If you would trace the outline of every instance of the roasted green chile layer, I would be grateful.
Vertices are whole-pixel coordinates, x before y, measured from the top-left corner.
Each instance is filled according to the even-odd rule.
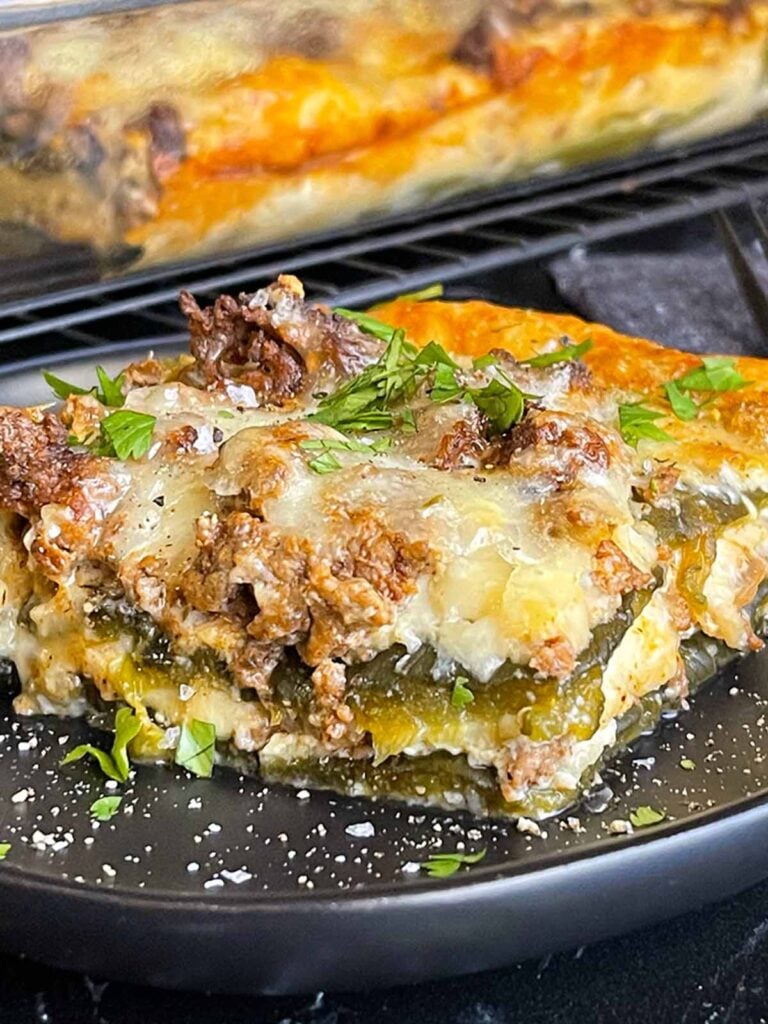
[[[267,780],[338,791],[351,795],[394,799],[415,804],[428,804],[450,810],[467,810],[476,815],[499,817],[525,815],[541,817],[561,812],[573,804],[591,785],[600,769],[639,736],[657,727],[664,711],[679,708],[679,695],[663,687],[640,699],[618,722],[616,742],[597,763],[588,768],[576,789],[564,792],[551,789],[532,791],[525,802],[510,804],[503,799],[494,770],[470,766],[466,757],[439,751],[424,757],[396,756],[375,767],[371,762],[329,757],[321,761],[288,764],[262,759],[261,772]],[[741,655],[720,641],[698,633],[680,643],[690,693],[712,680],[721,669]],[[753,604],[752,620],[755,631],[763,635],[768,632],[765,606],[768,599],[768,584],[764,584]]]

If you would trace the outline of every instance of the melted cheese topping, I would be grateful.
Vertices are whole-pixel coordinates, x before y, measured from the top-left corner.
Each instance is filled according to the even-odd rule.
[[[596,383],[569,388],[569,368],[554,367],[541,377],[536,414],[589,435],[603,455],[571,464],[549,434],[543,448],[521,446],[496,465],[445,470],[428,463],[451,410],[466,418],[469,406],[419,407],[416,435],[392,433],[390,447],[378,452],[334,448],[335,472],[317,473],[302,442],[344,441],[333,428],[305,419],[315,402],[275,411],[258,407],[252,389],[237,384],[206,392],[176,381],[132,390],[125,407],[156,416],[152,448],[142,460],[113,461],[82,488],[95,524],[80,552],[66,548],[62,561],[42,560],[70,535],[74,510],[65,504],[47,504],[23,536],[18,521],[4,513],[0,549],[0,651],[15,660],[24,684],[18,710],[81,713],[91,682],[106,700],[122,699],[138,710],[144,724],[138,752],[163,757],[165,728],[195,718],[214,723],[219,739],[275,759],[330,756],[415,757],[443,750],[498,773],[506,801],[549,790],[569,792],[615,739],[619,718],[652,690],[684,693],[679,641],[698,629],[740,650],[755,646],[747,609],[768,573],[768,515],[755,494],[768,478],[765,438],[743,409],[761,409],[768,391],[768,372],[757,360],[738,363],[751,389],[719,395],[694,422],[664,421],[675,442],[642,441],[633,451],[617,433],[617,405],[696,365],[696,358],[616,335],[600,325],[478,304],[398,303],[379,310],[382,320],[405,327],[416,343],[439,340],[465,364],[500,338],[517,358],[527,358],[564,334],[595,342],[586,359]],[[311,672],[370,663],[399,644],[408,654],[394,671],[391,696],[366,697],[365,685],[350,684],[357,734],[331,742],[296,686],[282,703],[253,699],[283,650],[298,651]],[[711,528],[711,559],[697,570],[700,594],[681,580],[689,538],[671,536],[662,545],[637,494],[673,452],[679,480],[670,501],[692,494],[733,503],[739,517]],[[174,665],[141,660],[132,626],[101,634],[92,619],[100,600],[116,595],[160,628],[173,647]],[[625,592],[648,588],[653,573],[658,586],[595,662],[578,667],[600,629],[619,622]],[[398,689],[398,672],[407,683],[410,659],[427,649],[435,653],[421,692],[408,704]],[[453,710],[448,685],[462,672],[471,676],[478,714]],[[606,549],[621,570],[600,571]],[[323,695],[323,677],[313,678],[315,702]],[[612,585],[615,572],[629,573],[626,585]]]

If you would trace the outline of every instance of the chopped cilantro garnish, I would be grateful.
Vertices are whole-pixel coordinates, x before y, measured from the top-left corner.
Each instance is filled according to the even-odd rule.
[[[81,744],[68,753],[61,762],[62,766],[78,761],[85,756],[91,756],[97,761],[104,774],[117,782],[126,782],[131,767],[128,756],[128,745],[138,734],[142,726],[132,708],[122,708],[117,711],[114,724],[114,737],[111,753],[90,744]]]
[[[451,705],[457,709],[461,710],[474,701],[474,695],[467,685],[469,681],[466,677],[458,676],[455,680],[451,695]]]
[[[341,307],[334,307],[333,312],[356,323],[360,329],[384,342],[390,342],[396,330],[393,326],[388,325],[365,313],[359,312]]]
[[[404,433],[415,433],[417,428],[414,411],[406,408],[401,414],[395,425]]]
[[[155,416],[124,409],[108,415],[101,422],[102,441],[98,449],[100,454],[113,454],[121,460],[131,458],[138,459],[145,455],[151,446],[152,436],[156,420]]]
[[[118,781],[124,781],[129,777],[130,765],[128,754],[128,745],[138,734],[141,729],[141,723],[132,708],[122,708],[116,713],[114,726],[115,734],[111,755],[120,777]]]
[[[85,388],[69,383],[47,371],[43,371],[43,377],[55,396],[65,401],[71,395],[81,395],[92,394],[95,390],[93,387],[89,388]]]
[[[487,851],[483,849],[475,853],[466,854],[458,852],[452,853],[437,853],[430,856],[421,866],[422,870],[426,871],[430,877],[439,878],[449,877],[456,873],[462,865],[473,865],[483,860]]]
[[[321,452],[344,451],[363,453],[374,453],[379,454],[391,447],[392,443],[391,438],[385,437],[377,440],[370,444],[364,443],[351,438],[336,438],[310,439],[299,442],[299,447],[304,450]]]
[[[646,407],[639,403],[631,403],[618,406],[620,431],[625,441],[633,447],[637,447],[639,440],[646,439],[661,441],[673,441],[674,438],[655,424],[655,420],[663,418],[664,413]]]
[[[341,464],[332,452],[324,452],[309,461],[308,466],[316,473],[322,475],[341,469]]]
[[[403,330],[392,329],[387,339],[387,348],[378,361],[334,392],[320,398],[318,409],[309,418],[334,427],[341,431],[369,432],[394,428],[407,432],[416,430],[414,413],[410,408],[396,409],[414,395],[421,380],[429,373],[435,374],[429,398],[439,403],[463,397],[473,402],[485,415],[496,432],[503,432],[523,417],[525,394],[505,376],[497,376],[482,388],[468,388],[460,384],[456,376],[459,367],[442,346],[433,341],[419,351],[407,342]]]
[[[493,354],[489,353],[482,356],[474,358],[472,363],[474,370],[483,369],[496,364],[497,360]]]
[[[124,374],[119,374],[116,378],[112,379],[100,365],[96,365],[96,371],[99,387],[96,392],[96,397],[105,405],[117,408],[123,406],[125,399],[122,389],[125,379]]]
[[[12,848],[12,844],[8,843],[0,843],[0,861],[4,860]]]
[[[526,396],[513,382],[506,379],[495,378],[482,389],[468,389],[467,394],[477,407],[488,419],[495,432],[502,433],[521,420],[524,412],[524,400]]]
[[[444,293],[443,284],[436,283],[419,290],[397,296],[396,301],[414,301],[419,302],[442,297]]]
[[[119,407],[124,404],[125,398],[122,389],[125,379],[122,373],[113,379],[109,377],[104,368],[99,365],[96,369],[98,384],[89,388],[85,388],[69,383],[47,371],[43,371],[44,378],[56,397],[64,400],[71,395],[92,395],[104,405],[112,407]]]
[[[506,376],[496,377],[482,388],[470,388],[462,386],[457,380],[455,370],[449,366],[440,363],[436,368],[434,384],[430,392],[430,399],[440,404],[459,398],[470,399],[488,419],[495,432],[501,433],[522,419],[526,395]]]
[[[117,781],[126,781],[120,778],[110,754],[106,751],[89,744],[81,744],[76,747],[67,754],[61,762],[62,767],[80,760],[86,756],[91,756],[97,761],[103,773],[108,777]]]
[[[448,365],[441,363],[436,367],[433,386],[430,391],[430,399],[439,404],[455,399],[463,394],[464,388],[458,383],[454,369]]]
[[[108,822],[117,812],[122,802],[122,797],[118,795],[112,795],[99,798],[92,803],[90,809],[91,816],[96,820],[100,822]]]
[[[431,340],[424,348],[419,351],[414,360],[414,364],[418,366],[425,365],[429,367],[435,367],[439,369],[442,366],[458,369],[458,365],[440,344]]]
[[[320,400],[317,412],[311,414],[309,418],[337,428],[342,431],[357,431],[364,432],[388,429],[399,423],[391,408],[412,396],[420,379],[430,368],[425,364],[417,364],[414,355],[417,350],[405,341],[404,331],[392,329],[386,349],[378,361],[338,389]]]
[[[740,389],[750,385],[735,367],[735,361],[734,357],[706,356],[702,358],[702,365],[692,369],[674,381],[681,390],[723,392]]]
[[[690,396],[690,395],[681,390],[677,381],[672,380],[667,382],[663,385],[667,398],[670,403],[673,412],[677,418],[683,421],[690,421],[696,418],[698,414],[698,406]]]
[[[581,358],[585,354],[593,347],[592,339],[586,339],[582,343],[575,345],[568,343],[554,351],[542,353],[521,361],[523,364],[539,368],[547,367],[563,361],[569,361]]]
[[[231,411],[226,409],[222,409],[217,412],[217,416],[221,418],[231,419],[235,419],[235,414]]]
[[[630,812],[629,818],[632,825],[637,828],[648,827],[659,823],[666,818],[666,813],[650,806],[644,805]]]
[[[365,452],[370,450],[370,446],[353,439],[331,438],[323,439],[308,439],[299,442],[299,447],[308,451],[348,451]]]
[[[744,388],[750,385],[735,367],[734,357],[704,356],[700,366],[695,367],[682,375],[664,383],[663,387],[675,416],[684,421],[690,421],[696,418],[701,407],[711,401],[720,393]],[[710,398],[698,404],[687,392],[691,391],[709,393]]]
[[[213,724],[194,719],[189,722],[185,722],[182,726],[174,762],[198,777],[208,778],[213,774],[216,734],[216,730]]]

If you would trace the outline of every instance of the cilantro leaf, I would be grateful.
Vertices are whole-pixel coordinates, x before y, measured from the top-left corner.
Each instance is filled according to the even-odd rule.
[[[99,385],[85,388],[69,383],[47,371],[43,371],[44,378],[56,397],[65,400],[71,395],[92,395],[105,406],[119,407],[124,404],[125,398],[122,388],[126,377],[121,373],[115,379],[110,378],[102,366],[96,365],[96,374]]]
[[[397,420],[397,426],[403,433],[415,433],[417,429],[415,415],[412,409],[405,408]]]
[[[454,875],[462,865],[473,865],[483,860],[486,855],[486,848],[474,853],[466,854],[458,852],[452,853],[439,853],[431,855],[426,861],[421,864],[421,869],[427,872],[429,877],[444,878]]]
[[[473,359],[472,363],[474,370],[483,369],[496,364],[497,360],[495,356],[491,353],[487,353],[484,355]]]
[[[483,387],[473,389],[462,386],[455,375],[459,368],[448,353],[436,342],[431,342],[420,352],[407,342],[403,330],[390,329],[386,349],[377,362],[330,394],[321,397],[317,410],[308,418],[332,426],[341,431],[361,431],[366,432],[393,428],[413,432],[416,428],[413,410],[406,407],[397,413],[396,407],[406,402],[415,394],[421,380],[431,371],[435,376],[430,394],[431,400],[440,403],[456,398],[465,398],[472,401],[486,416],[495,431],[502,432],[522,418],[526,395],[507,377],[496,377]]]
[[[455,371],[451,366],[441,363],[436,367],[433,385],[429,394],[430,399],[438,405],[452,400],[462,395],[464,390],[457,380]]]
[[[105,405],[112,407],[121,407],[125,401],[125,396],[122,389],[125,379],[124,373],[119,374],[116,378],[112,379],[100,365],[96,365],[96,374],[100,386],[96,393],[96,397]]]
[[[189,722],[185,722],[182,726],[174,762],[198,777],[209,778],[213,772],[216,736],[216,730],[213,724],[194,719]]]
[[[335,427],[342,431],[372,431],[388,429],[395,425],[396,420],[391,407],[412,396],[421,377],[428,372],[429,366],[416,363],[414,356],[415,350],[406,340],[403,330],[391,329],[387,346],[381,357],[360,374],[320,400],[317,411],[307,418]]]
[[[299,447],[308,451],[326,451],[343,450],[350,451],[365,452],[370,450],[370,446],[353,439],[329,438],[323,438],[321,439],[308,439],[299,442]]]
[[[119,776],[118,781],[126,781],[130,771],[130,764],[128,754],[128,745],[138,734],[141,729],[141,723],[132,708],[125,707],[118,710],[115,717],[114,728],[115,735],[111,753],[113,761]]]
[[[664,413],[646,407],[639,403],[619,404],[619,425],[621,434],[625,441],[633,447],[637,447],[639,440],[646,439],[661,441],[674,441],[673,437],[656,425],[654,421],[664,417]]]
[[[91,756],[97,761],[103,773],[108,777],[119,782],[126,781],[120,777],[118,771],[110,754],[106,751],[91,744],[81,744],[69,751],[60,763],[62,767],[80,760],[86,756]]]
[[[61,762],[62,767],[75,762],[86,756],[91,756],[97,761],[103,773],[114,781],[121,782],[127,781],[130,769],[130,764],[127,751],[128,745],[140,731],[141,724],[132,708],[120,708],[115,716],[114,729],[115,733],[111,753],[90,744],[80,744],[66,755]]]
[[[309,461],[308,465],[316,474],[323,475],[341,469],[341,464],[332,452],[327,451]]]
[[[333,312],[356,323],[360,329],[384,342],[390,342],[396,329],[392,326],[388,325],[365,313],[359,312],[341,307],[334,307]]]
[[[48,371],[43,371],[43,377],[55,396],[65,401],[71,395],[84,395],[93,393],[94,388],[83,388],[74,384],[69,383],[58,377]]]
[[[637,828],[648,827],[659,823],[666,818],[666,813],[646,805],[639,807],[631,812],[629,816],[631,824]]]
[[[540,368],[548,367],[557,363],[579,359],[593,347],[593,341],[589,338],[579,344],[575,345],[568,343],[563,345],[555,351],[542,353],[521,361],[525,365]]]
[[[310,439],[299,442],[299,447],[304,450],[321,452],[344,451],[363,453],[374,453],[379,454],[388,449],[393,445],[390,437],[383,437],[369,444],[350,438],[334,438]],[[332,468],[341,468],[337,466]]]
[[[117,812],[122,802],[122,797],[118,795],[112,795],[98,798],[91,804],[90,811],[92,817],[99,822],[108,822]]]
[[[152,436],[156,420],[153,416],[131,410],[122,409],[107,416],[101,422],[103,445],[99,450],[104,454],[113,454],[121,460],[131,458],[138,459],[145,455],[151,446]]]
[[[698,406],[688,394],[681,390],[677,381],[673,380],[667,382],[663,385],[667,398],[670,403],[673,412],[677,418],[683,421],[690,421],[696,418],[698,414]]]
[[[4,860],[12,848],[12,844],[8,843],[0,843],[0,861]]]
[[[419,302],[442,297],[444,293],[444,289],[442,283],[436,283],[413,292],[402,294],[396,297],[396,301],[414,301]]]
[[[415,365],[435,366],[438,370],[441,366],[445,366],[455,369],[459,369],[458,365],[440,344],[431,340],[427,345],[418,352],[414,361]]]
[[[483,389],[471,389],[466,392],[477,407],[488,419],[495,432],[502,433],[523,418],[525,394],[510,381],[497,378],[489,382]]]
[[[475,698],[473,693],[468,686],[469,681],[467,677],[458,676],[455,680],[451,696],[451,705],[457,709],[462,710],[467,706],[474,701]]]
[[[702,358],[702,366],[695,367],[676,379],[675,382],[680,389],[685,390],[723,392],[740,389],[749,386],[750,382],[746,380],[735,367],[735,361],[734,357],[706,356]]]
[[[454,368],[443,364],[437,364],[434,383],[429,395],[431,400],[440,404],[459,398],[470,399],[488,419],[495,432],[502,433],[521,420],[524,412],[524,402],[527,397],[514,383],[505,376],[495,378],[482,388],[464,388],[457,380]]]

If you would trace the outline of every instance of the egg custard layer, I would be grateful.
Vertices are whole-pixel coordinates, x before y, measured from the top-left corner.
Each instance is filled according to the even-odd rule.
[[[759,359],[693,356],[572,318],[475,302],[451,303],[405,297],[364,314],[309,304],[297,279],[285,275],[268,288],[202,309],[186,292],[180,301],[190,325],[190,355],[134,363],[114,380],[97,367],[92,389],[47,377],[62,406],[0,409],[0,652],[16,666],[22,688],[14,703],[18,714],[82,715],[123,735],[132,759],[169,760],[205,776],[217,761],[257,768],[269,779],[490,814],[544,816],[572,803],[605,759],[738,653],[759,649],[768,566],[768,374]]]

